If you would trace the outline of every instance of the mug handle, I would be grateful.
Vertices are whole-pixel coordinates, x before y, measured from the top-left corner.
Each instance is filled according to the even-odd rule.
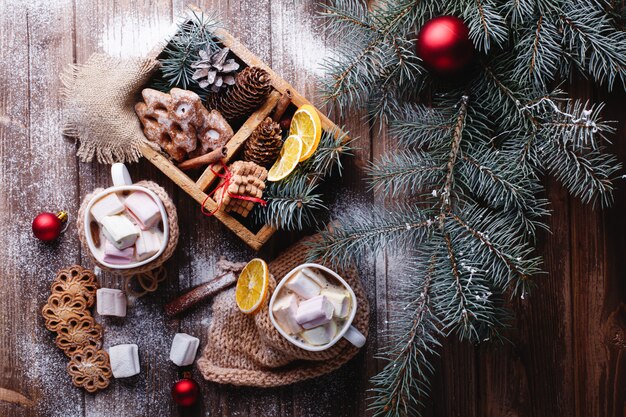
[[[122,163],[114,163],[111,167],[111,173],[112,181],[114,186],[121,186],[132,185],[133,183],[128,170],[126,166]]]
[[[365,345],[366,340],[365,336],[357,329],[351,325],[347,330],[343,337],[356,347],[360,348]]]

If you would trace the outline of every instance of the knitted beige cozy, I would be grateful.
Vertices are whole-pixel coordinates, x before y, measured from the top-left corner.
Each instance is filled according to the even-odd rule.
[[[359,350],[343,338],[329,349],[319,352],[309,352],[295,346],[285,339],[273,326],[269,317],[268,301],[276,285],[274,278],[281,279],[296,266],[305,263],[309,248],[307,244],[313,238],[306,238],[297,243],[268,265],[271,273],[268,300],[260,312],[254,315],[246,315],[240,312],[235,302],[234,288],[217,296],[213,305],[213,314],[205,349],[197,364],[205,379],[220,383],[245,386],[268,387],[285,385],[326,374],[340,367],[357,354]],[[338,272],[353,289],[357,298],[357,312],[352,324],[367,337],[369,314],[369,305],[363,288],[355,270]]]
[[[166,248],[160,256],[154,260],[140,267],[125,270],[111,269],[103,265],[92,255],[87,243],[84,227],[84,216],[87,205],[95,195],[105,190],[101,188],[96,189],[91,193],[85,196],[80,207],[77,218],[77,229],[80,240],[84,249],[94,264],[103,270],[121,275],[128,278],[125,285],[126,289],[135,296],[139,296],[157,289],[158,282],[164,278],[163,271],[151,273],[160,268],[173,254],[178,242],[179,235],[178,220],[176,208],[172,200],[164,189],[157,184],[151,181],[141,181],[132,185],[142,186],[152,191],[160,198],[162,202],[168,217],[169,233],[169,238]],[[137,284],[144,290],[141,292],[132,291],[130,277],[137,276]]]

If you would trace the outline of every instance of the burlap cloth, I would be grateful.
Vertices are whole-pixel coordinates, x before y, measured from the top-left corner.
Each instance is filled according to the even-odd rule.
[[[288,342],[273,326],[270,320],[268,305],[276,283],[271,276],[268,300],[260,312],[252,316],[242,314],[235,303],[234,288],[224,292],[216,297],[213,306],[213,313],[206,346],[201,357],[197,362],[198,367],[206,380],[226,384],[260,387],[271,387],[285,385],[326,374],[340,367],[357,354],[359,350],[344,339],[328,349],[320,352],[312,352],[306,351]],[[308,244],[313,238],[306,238],[297,243],[269,264],[270,273],[278,279],[282,279],[290,270],[307,261]],[[369,305],[358,275],[355,270],[337,271],[353,289],[357,298],[357,313],[352,324],[366,336],[368,331]]]
[[[84,227],[84,218],[86,207],[93,197],[104,190],[103,188],[97,188],[91,193],[85,196],[80,207],[77,218],[77,227],[79,238],[85,251],[96,266],[103,270],[128,277],[149,273],[158,268],[173,255],[175,249],[178,242],[179,235],[178,220],[176,208],[173,202],[165,190],[157,184],[151,181],[141,181],[132,185],[144,187],[154,192],[161,200],[168,215],[169,233],[169,237],[167,245],[163,253],[156,259],[140,267],[128,269],[111,269],[103,265],[94,257],[89,249],[86,239]]]
[[[134,110],[138,94],[160,64],[157,60],[148,58],[119,59],[103,54],[93,54],[85,64],[68,66],[61,77],[63,83],[62,94],[63,134],[77,139],[80,145],[77,154],[82,161],[91,162],[95,156],[98,162],[109,164],[115,162],[136,162],[141,156],[139,145],[144,142],[152,146],[146,139]]]

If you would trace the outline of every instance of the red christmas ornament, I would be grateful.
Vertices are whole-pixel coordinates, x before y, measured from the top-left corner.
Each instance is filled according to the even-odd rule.
[[[195,404],[199,397],[199,385],[192,379],[186,376],[173,384],[171,392],[173,400],[179,405],[185,407],[189,407]]]
[[[43,212],[36,216],[32,223],[32,230],[36,238],[46,242],[51,241],[58,238],[63,229],[63,225],[67,220],[68,216],[65,211],[61,211],[56,214],[48,212]]]
[[[469,29],[461,19],[453,16],[440,16],[427,21],[420,30],[416,44],[417,54],[431,71],[441,74],[450,74],[455,73],[466,67],[468,63],[472,60],[474,53],[474,47],[469,38]]]

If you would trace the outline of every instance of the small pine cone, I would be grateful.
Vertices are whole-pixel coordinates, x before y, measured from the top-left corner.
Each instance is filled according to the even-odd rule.
[[[279,124],[275,122],[268,116],[264,121],[259,124],[245,144],[243,155],[243,160],[253,162],[260,166],[269,167],[275,162],[279,155],[282,147],[282,132]]]
[[[212,94],[207,97],[207,104],[210,109],[216,109],[229,121],[236,120],[242,117],[247,116],[257,109],[264,102],[271,90],[270,76],[268,72],[259,67],[248,67],[237,74],[235,81],[235,85],[228,87],[225,92]]]

